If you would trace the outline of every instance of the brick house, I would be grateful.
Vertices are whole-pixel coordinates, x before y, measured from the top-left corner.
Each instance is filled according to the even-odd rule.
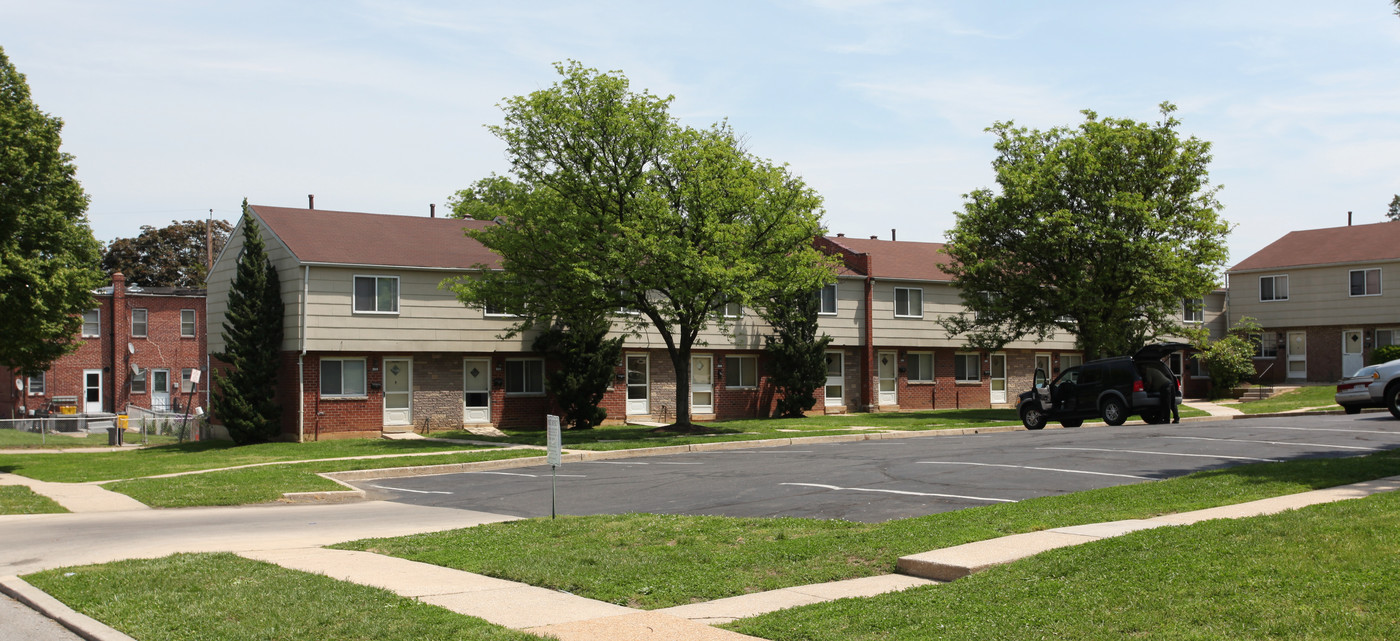
[[[201,289],[128,286],[122,274],[112,274],[112,285],[94,291],[98,306],[84,314],[80,348],[58,360],[40,376],[24,377],[0,367],[0,374],[10,383],[8,392],[0,393],[0,414],[11,416],[43,407],[47,403],[76,406],[78,413],[124,413],[128,405],[168,412],[188,404],[198,407],[207,405],[207,390],[200,390],[190,399],[192,371],[206,368],[207,350],[207,327],[204,321],[205,291]]]
[[[1276,382],[1292,381],[1335,382],[1362,367],[1377,346],[1400,344],[1400,297],[1385,290],[1385,273],[1400,274],[1400,223],[1386,222],[1290,232],[1228,270],[1230,314],[1232,318],[1253,317],[1265,330],[1258,338],[1255,367],[1261,379]]]

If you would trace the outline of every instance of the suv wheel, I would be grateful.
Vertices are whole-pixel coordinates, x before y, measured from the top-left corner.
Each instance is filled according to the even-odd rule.
[[[1066,419],[1059,422],[1063,427],[1070,428],[1077,428],[1083,425],[1083,419]]]
[[[1115,398],[1110,398],[1103,403],[1102,409],[1101,413],[1105,423],[1111,426],[1118,426],[1123,424],[1127,418],[1127,412],[1123,402]]]
[[[1387,391],[1385,398],[1387,407],[1393,417],[1400,419],[1400,383],[1393,383]]]
[[[1024,426],[1029,430],[1038,430],[1044,428],[1048,421],[1048,418],[1044,411],[1034,406],[1029,405],[1021,410],[1021,418]]]

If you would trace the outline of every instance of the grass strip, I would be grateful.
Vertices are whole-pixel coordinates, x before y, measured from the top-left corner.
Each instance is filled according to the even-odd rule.
[[[109,438],[105,432],[97,433],[75,433],[63,432],[43,434],[9,429],[0,429],[0,449],[66,449],[70,448],[107,447]],[[148,444],[166,444],[178,442],[178,437],[169,435],[147,435]],[[129,445],[141,442],[142,437],[139,432],[127,431],[124,436],[125,443]]]
[[[25,580],[77,610],[142,641],[174,641],[216,639],[231,641],[275,639],[281,641],[417,641],[425,639],[447,639],[537,641],[539,637],[517,632],[379,589],[338,581],[324,576],[290,570],[228,554],[179,554],[168,557],[57,569],[26,576]]]
[[[742,519],[725,517],[634,515],[573,517],[519,521],[396,538],[359,540],[334,546],[343,549],[364,550],[562,590],[613,603],[651,609],[811,583],[891,573],[899,556],[1025,532],[1190,511],[1391,476],[1400,475],[1400,450],[1353,458],[1312,459],[1281,463],[1252,464],[1195,473],[1182,477],[974,508],[878,524],[800,519]]]
[[[0,470],[40,480],[59,482],[84,482],[128,479],[181,472],[222,468],[256,463],[287,462],[355,456],[396,455],[467,450],[473,447],[460,444],[420,440],[355,439],[299,443],[271,443],[237,446],[227,441],[206,441],[150,447],[138,450],[106,453],[42,454],[16,454],[0,455]]]
[[[1400,639],[1400,557],[1400,496],[1390,493],[1254,518],[1210,521],[1188,526],[1160,528],[1048,552],[947,584],[862,599],[848,599],[770,613],[724,626],[743,633],[780,641],[969,639],[1057,639],[1116,640],[1135,638],[1176,639]]]
[[[1306,386],[1277,395],[1268,399],[1238,403],[1231,406],[1246,414],[1275,413],[1306,409],[1327,409],[1338,410],[1342,408],[1334,403],[1336,390],[1334,386]]]
[[[0,486],[0,515],[64,513],[70,512],[48,497],[37,494],[26,486]]]
[[[474,452],[424,456],[326,461],[264,466],[160,478],[135,479],[104,484],[105,488],[127,495],[151,507],[172,508],[178,507],[243,505],[276,501],[286,492],[336,491],[347,489],[336,482],[320,477],[317,473],[410,466],[420,466],[542,456],[539,451],[490,449]]]

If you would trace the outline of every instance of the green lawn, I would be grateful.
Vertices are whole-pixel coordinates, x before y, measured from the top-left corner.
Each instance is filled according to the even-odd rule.
[[[1390,493],[1249,519],[1209,521],[1189,526],[1160,528],[1049,552],[944,585],[931,586],[870,598],[841,600],[775,612],[724,626],[740,632],[778,641],[972,639],[1032,639],[1394,639],[1400,634],[1400,529],[1400,495]]]
[[[448,639],[507,641],[539,641],[539,637],[497,626],[376,588],[357,585],[226,554],[180,554],[159,559],[122,561],[108,564],[56,569],[26,576],[25,580],[75,609],[142,641],[177,641],[215,639],[223,641],[324,641],[410,641]]]
[[[1400,474],[1400,452],[1383,452],[1363,457],[1246,465],[1197,473],[1184,477],[963,510],[878,524],[800,519],[746,519],[643,515],[571,517],[490,524],[473,528],[389,539],[362,540],[335,546],[345,549],[366,550],[567,591],[601,600],[644,608],[658,608],[822,581],[890,573],[900,556],[1023,532],[1195,510]]]
[[[0,486],[0,515],[23,514],[64,513],[69,511],[47,497],[35,493],[26,486]]]
[[[1342,409],[1334,403],[1335,386],[1306,386],[1280,394],[1269,399],[1239,403],[1231,406],[1246,414],[1274,413],[1304,409],[1321,408],[1333,410]]]
[[[10,429],[0,429],[0,449],[55,449],[101,447],[108,447],[109,438],[106,433],[72,433],[66,432],[42,434],[35,432],[27,432]],[[168,435],[148,435],[147,444],[166,444],[178,442],[177,437]],[[127,445],[140,444],[142,438],[139,432],[128,431],[124,436],[124,441]]]

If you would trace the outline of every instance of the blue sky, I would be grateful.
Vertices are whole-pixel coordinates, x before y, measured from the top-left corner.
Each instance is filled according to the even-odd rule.
[[[824,196],[829,230],[850,235],[942,242],[968,190],[993,186],[991,124],[1002,119],[1038,129],[1078,123],[1082,108],[1110,116],[1155,121],[1160,101],[1176,102],[1182,132],[1213,142],[1212,182],[1222,185],[1223,216],[1236,226],[1230,240],[1232,265],[1290,230],[1344,225],[1351,210],[1357,223],[1379,222],[1400,184],[1400,24],[1387,0],[1332,2],[909,2],[866,0],[711,2],[624,2],[154,1],[0,0],[0,46],[27,77],[37,104],[65,120],[64,149],[76,157],[79,176],[92,200],[88,215],[99,240],[135,236],[141,225],[214,215],[232,221],[243,196],[258,204],[301,206],[315,193],[317,208],[420,215],[480,177],[507,169],[500,144],[484,127],[501,122],[501,99],[552,85],[556,60],[575,59],[593,68],[624,71],[634,88],[675,95],[674,115],[698,127],[726,117],[757,155],[785,163]]]

